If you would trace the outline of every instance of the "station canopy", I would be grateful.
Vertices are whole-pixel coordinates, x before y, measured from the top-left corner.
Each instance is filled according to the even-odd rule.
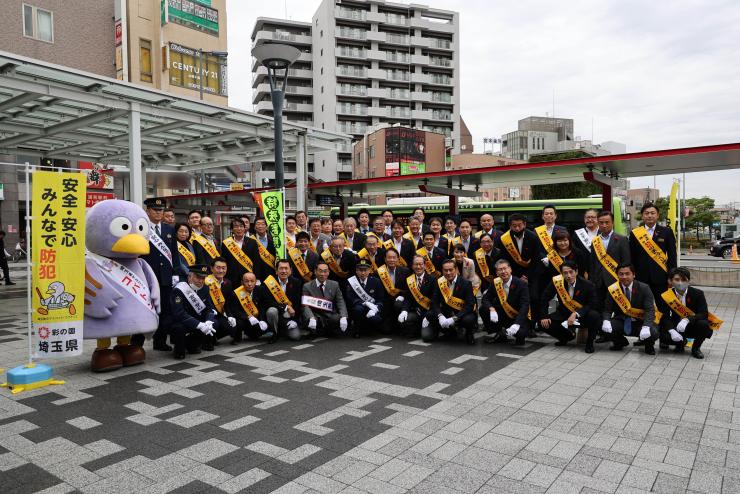
[[[266,116],[178,96],[168,93],[0,51],[0,154],[96,162],[121,167],[140,166],[141,170],[198,171],[274,159],[273,118]],[[337,148],[338,144],[349,144],[349,135],[284,122],[284,156],[288,158]]]

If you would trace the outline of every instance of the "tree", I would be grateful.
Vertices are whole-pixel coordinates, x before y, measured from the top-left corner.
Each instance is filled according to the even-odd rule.
[[[584,181],[578,182],[552,184],[534,185],[531,188],[533,199],[551,199],[584,198],[596,194],[601,194],[601,188],[598,186],[589,182]],[[594,155],[582,150],[571,150],[567,151],[536,154],[530,157],[529,162],[534,163],[565,160],[589,157]]]
[[[715,203],[714,199],[704,196],[700,198],[690,198],[685,200],[685,206],[689,208],[689,215],[685,220],[685,224],[686,228],[696,228],[698,240],[700,230],[706,227],[711,227],[712,223],[719,220],[719,215],[714,211]]]
[[[666,221],[667,225],[668,217],[669,201],[669,197],[660,197],[653,203],[658,210],[661,221]],[[641,220],[641,212],[638,211],[636,214],[636,219],[639,223]]]

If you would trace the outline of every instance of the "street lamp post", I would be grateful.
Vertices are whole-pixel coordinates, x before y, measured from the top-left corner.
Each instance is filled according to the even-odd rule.
[[[280,43],[266,43],[252,49],[252,54],[267,70],[270,87],[274,118],[274,133],[275,183],[276,188],[280,190],[284,188],[283,134],[282,127],[282,116],[284,92],[288,76],[288,68],[300,55],[300,50],[292,46]]]

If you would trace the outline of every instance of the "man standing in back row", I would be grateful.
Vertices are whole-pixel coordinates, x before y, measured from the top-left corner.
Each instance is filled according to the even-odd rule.
[[[641,215],[645,226],[640,226],[632,230],[629,240],[631,261],[635,266],[638,280],[649,285],[659,307],[663,307],[661,295],[668,287],[668,274],[677,264],[677,257],[676,240],[672,229],[658,224],[659,214],[657,207],[649,201],[641,209]]]

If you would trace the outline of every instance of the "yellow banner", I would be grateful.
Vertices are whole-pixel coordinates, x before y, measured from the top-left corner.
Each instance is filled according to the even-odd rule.
[[[86,175],[79,173],[65,173],[40,171],[33,173],[32,202],[32,294],[33,324],[32,330],[33,356],[37,358],[74,356],[82,354],[85,265],[85,231]]]
[[[592,247],[599,262],[610,275],[616,280],[619,280],[616,272],[618,264],[607,252],[603,244],[599,235],[597,235],[592,242]]]
[[[194,254],[190,252],[190,250],[184,245],[178,241],[178,250],[185,260],[189,267],[195,264],[196,259]]]
[[[225,298],[217,279],[212,275],[206,276],[205,282],[209,289],[209,293],[212,301],[217,311],[221,314],[223,314],[224,307],[225,303]]]
[[[497,296],[502,307],[510,319],[515,319],[518,314],[518,311],[508,303],[503,280],[499,276],[493,280],[494,286]]]
[[[679,182],[674,182],[672,186],[669,202],[668,218],[668,222],[670,227],[673,231],[675,237],[678,238],[677,208],[679,188]]]

